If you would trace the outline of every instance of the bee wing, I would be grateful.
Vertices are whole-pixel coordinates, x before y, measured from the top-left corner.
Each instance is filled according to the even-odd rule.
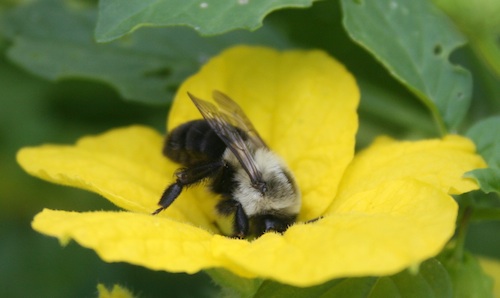
[[[212,94],[214,99],[221,109],[227,113],[227,114],[232,116],[234,120],[232,124],[245,132],[256,147],[263,147],[268,148],[267,146],[251,122],[238,104],[232,100],[229,96],[215,89]]]
[[[231,120],[229,116],[221,111],[213,104],[204,100],[198,98],[188,92],[189,96],[204,118],[208,122],[210,126],[233,153],[249,176],[254,185],[258,185],[262,180],[261,172],[257,169],[256,164],[242,136],[235,126],[231,124]]]

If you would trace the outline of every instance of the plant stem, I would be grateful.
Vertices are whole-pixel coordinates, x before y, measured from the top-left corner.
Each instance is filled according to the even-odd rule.
[[[457,227],[457,230],[455,246],[453,254],[453,259],[458,262],[462,262],[464,255],[464,247],[468,225],[472,215],[474,209],[470,205],[466,205],[463,212]]]

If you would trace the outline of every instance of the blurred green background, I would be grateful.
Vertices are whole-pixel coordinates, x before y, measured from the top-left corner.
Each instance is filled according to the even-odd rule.
[[[15,157],[18,148],[46,143],[72,143],[83,135],[100,133],[115,127],[133,124],[146,124],[164,133],[168,104],[147,105],[123,100],[110,86],[101,83],[77,78],[51,82],[32,75],[8,60],[5,55],[11,41],[0,38],[0,248],[0,297],[91,297],[96,295],[96,285],[101,282],[108,286],[118,283],[145,297],[167,296],[174,297],[200,297],[215,296],[216,288],[204,273],[193,275],[155,272],[124,263],[106,263],[100,260],[94,252],[72,243],[62,248],[57,240],[37,233],[31,229],[30,223],[34,215],[45,208],[80,211],[116,209],[113,205],[97,195],[76,189],[50,184],[29,176],[16,164]],[[291,10],[275,12],[265,22],[282,31],[294,47],[323,48],[345,64],[357,77],[362,93],[362,101],[360,109],[361,123],[358,139],[358,148],[364,148],[377,134],[387,134],[400,138],[436,137],[437,132],[428,113],[418,100],[399,84],[369,55],[349,40],[341,26],[338,5],[333,2],[321,2],[306,10]],[[464,64],[482,79],[475,82],[474,101],[466,122],[471,123],[490,114],[498,113],[499,102],[491,102],[486,98],[496,98],[500,91],[498,81],[476,58],[470,48],[466,47],[454,54],[453,59]],[[474,252],[500,259],[500,238],[498,234],[500,222],[483,222],[470,225],[466,246]],[[336,37],[325,40],[324,35]],[[303,22],[313,18],[316,22]]]

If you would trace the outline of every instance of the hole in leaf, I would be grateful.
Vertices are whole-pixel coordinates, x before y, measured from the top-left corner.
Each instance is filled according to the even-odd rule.
[[[436,44],[433,49],[433,53],[437,56],[441,54],[442,52],[442,46],[440,44]]]

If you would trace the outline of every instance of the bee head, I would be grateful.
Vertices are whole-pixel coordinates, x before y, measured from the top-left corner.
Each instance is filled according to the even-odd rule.
[[[262,215],[257,215],[252,218],[252,234],[258,237],[267,232],[276,232],[281,233],[285,232],[288,228],[290,226],[294,223],[296,219],[296,215],[290,215],[292,216],[284,215],[277,215],[266,214]]]
[[[250,217],[259,214],[283,214],[287,216],[293,215],[297,215],[301,206],[300,193],[291,172],[287,169],[283,161],[275,154],[267,149],[259,148],[254,152],[254,156],[255,163],[261,175],[259,181],[251,181],[247,173],[242,169],[238,169],[236,175],[237,186],[233,198],[242,204],[246,214]],[[266,219],[262,224],[266,226],[265,221],[269,222],[272,219]]]

